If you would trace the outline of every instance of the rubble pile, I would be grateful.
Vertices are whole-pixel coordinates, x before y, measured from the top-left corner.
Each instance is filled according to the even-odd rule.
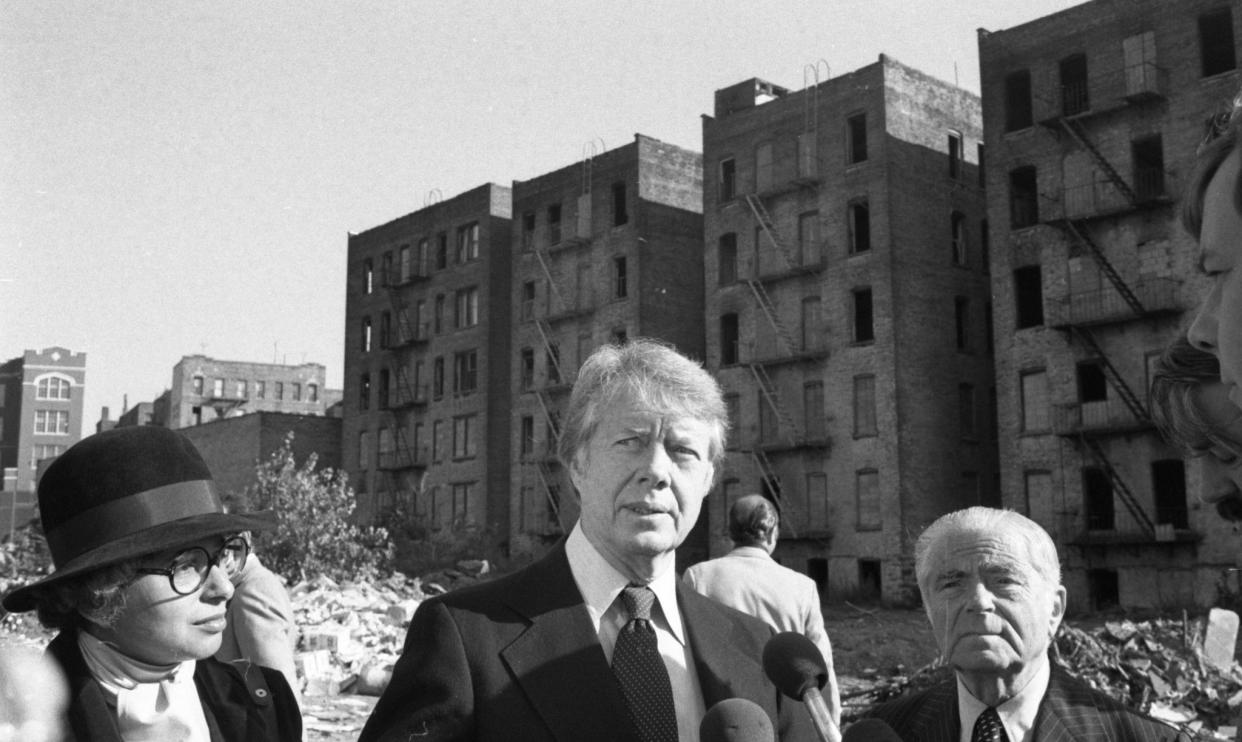
[[[1237,621],[1236,614],[1214,609],[1208,622],[1163,619],[1140,622],[1112,621],[1088,631],[1063,624],[1055,642],[1055,650],[1062,664],[1076,677],[1119,701],[1165,721],[1193,729],[1233,727],[1242,708],[1242,668],[1233,659]],[[1228,640],[1226,653],[1213,653],[1210,641],[1218,616],[1232,616],[1233,631]]]
[[[459,561],[454,567],[411,579],[399,573],[373,583],[359,582],[337,583],[324,576],[292,586],[289,590],[300,635],[296,657],[299,675],[304,679],[303,693],[309,696],[332,695],[347,692],[378,696],[390,680],[392,667],[400,654],[411,618],[422,600],[490,577],[490,564],[484,560]]]

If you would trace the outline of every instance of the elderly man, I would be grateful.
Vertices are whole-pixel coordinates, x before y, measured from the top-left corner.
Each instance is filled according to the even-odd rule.
[[[683,580],[697,591],[726,605],[762,619],[779,631],[793,631],[805,635],[819,648],[828,669],[828,682],[822,692],[834,722],[840,724],[840,698],[832,661],[832,648],[824,626],[818,590],[813,580],[776,562],[772,557],[779,538],[779,514],[773,504],[761,495],[752,494],[739,498],[731,507],[729,513],[729,535],[735,546],[727,555],[691,566],[686,570]]]
[[[581,516],[569,535],[542,559],[511,576],[425,601],[417,610],[391,681],[360,736],[361,742],[376,740],[697,740],[698,726],[708,707],[734,696],[762,706],[783,740],[815,738],[805,708],[781,698],[761,669],[762,648],[773,632],[766,624],[701,596],[679,583],[674,572],[675,550],[693,526],[723,456],[727,418],[719,386],[702,367],[661,344],[639,340],[626,345],[601,347],[584,362],[570,398],[559,450],[580,498]]]
[[[955,678],[932,688],[910,694],[872,709],[869,715],[888,722],[905,742],[1041,742],[1045,740],[1125,740],[1129,742],[1150,742],[1189,739],[1172,728],[1130,710],[1105,695],[1075,681],[1051,662],[1047,651],[1065,612],[1066,592],[1060,582],[1060,566],[1054,542],[1038,524],[1013,511],[974,507],[941,516],[920,536],[915,549],[916,578],[941,656],[955,669]]]

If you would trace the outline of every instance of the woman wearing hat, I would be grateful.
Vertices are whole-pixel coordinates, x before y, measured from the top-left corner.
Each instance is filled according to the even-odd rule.
[[[234,591],[229,577],[244,566],[250,548],[239,532],[273,527],[275,514],[226,515],[205,463],[189,441],[169,429],[147,426],[116,429],[85,438],[49,465],[37,488],[42,524],[55,567],[53,574],[4,596],[3,607],[14,612],[37,610],[42,624],[59,631],[47,651],[61,665],[69,686],[68,721],[74,740],[118,742],[156,741],[221,742],[301,739],[301,721],[294,695],[281,673],[240,660],[226,664],[213,659],[225,627],[226,603]]]

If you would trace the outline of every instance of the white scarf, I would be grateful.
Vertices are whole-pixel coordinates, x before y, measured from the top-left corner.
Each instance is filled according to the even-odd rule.
[[[194,660],[168,665],[152,665],[129,657],[85,631],[78,631],[78,644],[88,669],[110,697],[115,699],[119,731],[124,742],[210,742],[210,732],[193,678],[196,665]]]

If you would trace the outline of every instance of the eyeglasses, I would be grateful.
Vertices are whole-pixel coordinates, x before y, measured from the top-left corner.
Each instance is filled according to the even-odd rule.
[[[211,566],[219,566],[230,579],[237,575],[242,570],[250,549],[246,539],[240,536],[227,538],[222,548],[213,556],[203,547],[191,547],[176,554],[167,568],[140,567],[136,571],[142,574],[164,575],[169,578],[172,589],[179,595],[189,595],[195,592],[207,581]]]

